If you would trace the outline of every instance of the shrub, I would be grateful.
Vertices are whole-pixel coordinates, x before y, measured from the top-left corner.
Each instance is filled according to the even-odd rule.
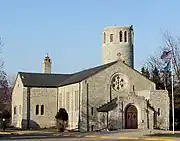
[[[7,123],[7,121],[11,118],[11,114],[6,110],[5,109],[2,113],[1,118],[4,119],[6,119],[2,121],[3,132],[4,130],[5,132],[5,130],[7,126],[8,121]]]
[[[57,125],[58,131],[63,132],[64,132],[64,131],[67,126],[68,118],[68,114],[66,110],[64,108],[60,108],[55,117],[57,121]]]
[[[5,109],[2,113],[2,118],[6,119],[7,120],[11,118],[11,114],[6,110]]]

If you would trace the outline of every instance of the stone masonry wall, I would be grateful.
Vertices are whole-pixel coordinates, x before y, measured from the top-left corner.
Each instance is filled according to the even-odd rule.
[[[16,79],[16,84],[15,82],[14,88],[12,92],[12,125],[16,127],[21,128],[21,123],[23,116],[23,90],[24,88],[19,74]],[[13,109],[15,108],[16,110]],[[14,113],[15,112],[17,113]]]
[[[122,92],[118,92],[113,89],[112,90],[112,99],[119,96],[124,97],[126,97],[128,93],[132,91],[133,86],[133,84],[136,91],[147,90],[154,90],[155,88],[155,84],[148,80],[140,74],[133,70],[129,67],[120,61],[119,62],[106,69],[91,77],[86,80],[88,84],[89,104],[89,116],[91,113],[92,108],[94,109],[93,112],[94,112],[92,117],[92,115],[90,116],[91,122],[94,122],[94,129],[97,128],[99,128],[99,123],[93,121],[94,118],[98,117],[100,118],[96,110],[99,106],[104,104],[108,102],[110,99],[110,89],[109,84],[110,86],[110,80],[113,74],[114,75],[116,73],[120,73],[125,74],[128,78],[128,85],[127,89]],[[87,101],[87,85],[84,80],[82,84],[83,91],[82,89],[82,99],[84,107],[81,112],[83,111],[83,113],[87,113],[86,105]],[[82,129],[86,130],[86,118],[85,116],[83,123],[84,123],[84,128]]]
[[[127,64],[133,68],[134,67],[133,44],[133,35],[131,35],[131,32],[130,27],[119,27],[113,26],[115,27],[108,27],[103,30],[102,49],[102,56],[103,64],[104,64],[115,61],[118,59],[117,53],[121,53],[121,59],[127,63]],[[122,41],[120,41],[120,30],[122,33]],[[124,34],[125,32],[127,33],[126,36],[127,41],[125,43],[125,38]],[[113,40],[111,43],[110,38],[111,34],[113,36]]]
[[[52,127],[56,125],[55,115],[56,115],[58,109],[57,104],[57,88],[31,88],[30,91],[30,128],[45,128]],[[36,113],[36,105],[39,105],[39,113],[37,116]],[[44,113],[42,116],[41,113],[41,105],[44,105]]]
[[[137,120],[138,124],[137,122],[138,129],[146,129],[147,127],[147,112],[146,114],[147,105],[144,97],[142,96],[133,96],[132,94],[127,97],[123,97],[125,98],[121,100],[123,100],[123,107],[124,105],[123,110],[124,113],[123,118],[125,119],[126,118],[125,115],[126,108],[130,105],[134,105],[137,109],[137,115],[138,119]],[[123,121],[123,128],[125,128],[125,121],[124,119]]]
[[[80,89],[79,83],[74,83],[76,84],[73,84],[61,87],[58,88],[58,109],[61,108],[65,108],[68,114],[69,118],[68,125],[68,129],[73,129],[78,128],[79,112],[79,91],[82,91],[78,89]]]
[[[157,112],[159,107],[159,110],[160,114],[161,115],[157,116],[157,126],[161,129],[163,129],[168,130],[169,128],[169,109],[170,111],[169,106],[170,105],[169,100],[168,91],[164,90],[155,90],[157,91],[152,91],[151,93],[150,102]]]

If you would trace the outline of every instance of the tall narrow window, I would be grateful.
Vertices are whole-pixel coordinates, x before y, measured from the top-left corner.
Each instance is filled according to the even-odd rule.
[[[16,115],[16,110],[17,110],[15,105],[14,110],[14,115]]]
[[[91,125],[91,131],[94,131],[94,125]]]
[[[39,113],[39,105],[36,105],[36,115],[40,114]]]
[[[78,104],[79,100],[78,91],[75,91],[75,110],[78,110],[78,108],[79,102]]]
[[[105,31],[103,37],[104,35],[104,43],[106,43],[106,34]]]
[[[70,109],[70,93],[68,91],[66,94],[66,107],[69,112]]]
[[[93,107],[91,107],[91,115],[93,115],[94,111],[93,112]]]
[[[124,42],[127,42],[127,31],[125,31],[124,34]]]
[[[44,105],[41,105],[41,115],[44,115]]]
[[[158,116],[160,116],[160,108],[158,108]]]
[[[21,105],[19,105],[19,114],[21,114]]]
[[[62,93],[59,93],[59,107],[63,107],[63,100]]]
[[[63,96],[63,107],[66,107],[66,93],[63,93],[62,98]]]
[[[110,42],[113,42],[113,34],[110,34]]]
[[[120,31],[119,34],[119,41],[122,42],[122,31]]]

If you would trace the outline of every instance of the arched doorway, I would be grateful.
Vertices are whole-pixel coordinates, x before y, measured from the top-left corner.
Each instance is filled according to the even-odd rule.
[[[126,108],[125,113],[125,128],[128,129],[137,129],[138,127],[137,123],[138,121],[137,117],[138,119],[137,109],[134,105],[130,105]]]

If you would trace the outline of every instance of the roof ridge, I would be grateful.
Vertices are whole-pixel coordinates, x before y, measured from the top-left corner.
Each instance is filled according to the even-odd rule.
[[[62,73],[47,73],[33,72],[17,72],[20,73],[29,74],[33,74],[46,75],[73,75],[69,73],[70,74]]]
[[[113,64],[118,61],[114,61],[106,64],[104,64],[99,65],[89,68],[79,71],[78,71],[74,73],[71,74],[74,74],[79,73],[85,71],[86,71],[97,68],[99,67],[108,65],[109,66],[111,64]]]
[[[89,77],[96,74],[101,71],[114,64],[118,62],[117,60],[106,64],[104,64],[94,67],[84,70],[71,74],[73,75],[71,76],[60,83],[58,86],[62,86],[70,84],[73,84],[81,81],[88,78]],[[82,74],[85,73],[84,75]],[[91,71],[93,72],[90,72]]]
[[[70,74],[65,74],[41,73],[25,72],[21,72],[17,73],[19,74],[24,86],[31,87],[55,87],[72,84],[76,83],[88,78],[89,77],[96,74],[102,70],[103,70],[112,65],[116,63],[118,61],[114,61],[109,63],[100,65],[84,70]]]

